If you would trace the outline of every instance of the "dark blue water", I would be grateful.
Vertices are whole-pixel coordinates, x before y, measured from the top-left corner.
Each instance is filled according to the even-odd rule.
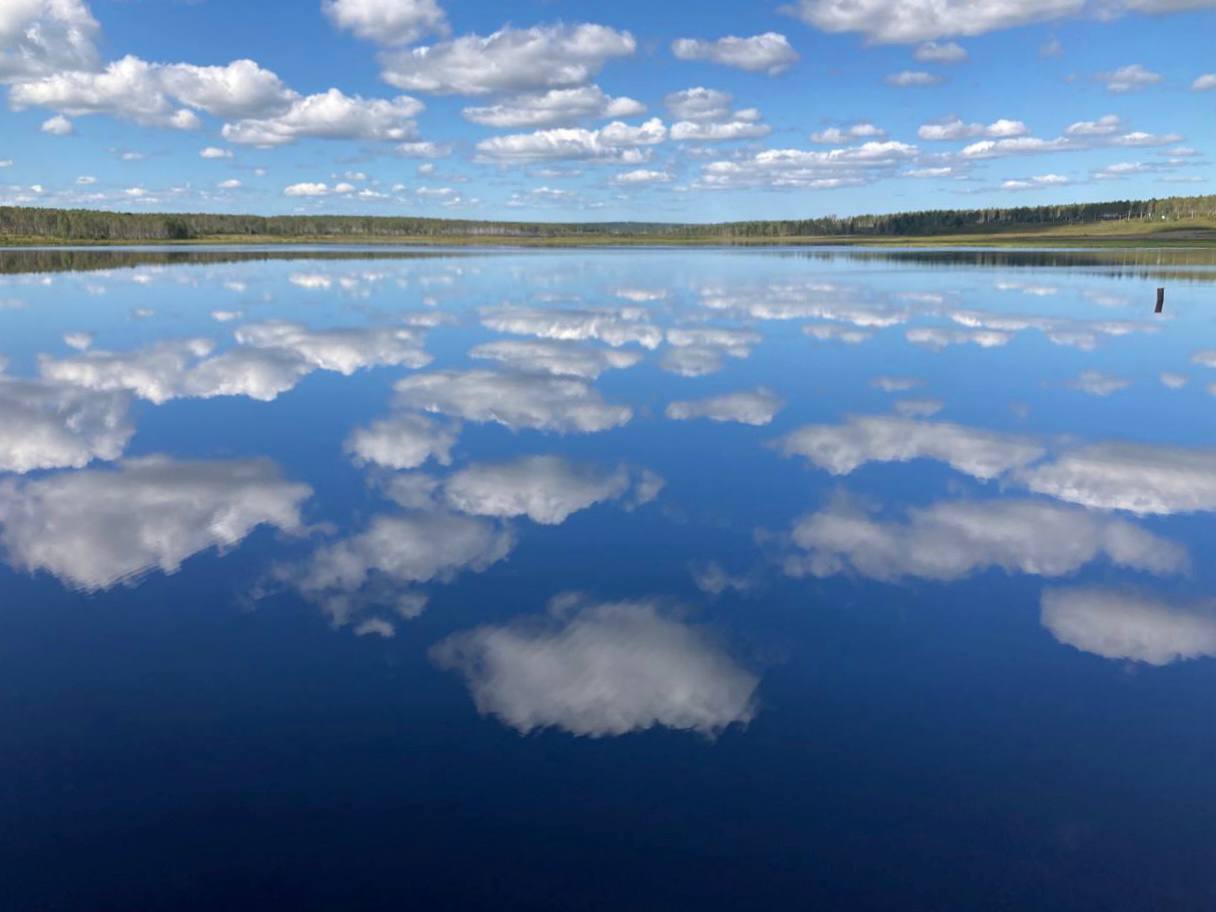
[[[1216,504],[1216,268],[1188,252],[989,254],[605,251],[444,253],[210,250],[0,254],[0,794],[0,909],[27,910],[401,909],[1208,909],[1216,907],[1216,571],[1211,558]],[[1166,313],[1153,315],[1157,286],[1167,287]]]

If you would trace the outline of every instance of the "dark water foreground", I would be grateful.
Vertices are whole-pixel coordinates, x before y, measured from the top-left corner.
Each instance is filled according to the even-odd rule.
[[[1216,908],[1216,515],[1216,329],[1211,262],[1194,252],[688,251],[471,252],[157,250],[0,252],[0,835],[0,908],[17,910],[514,909],[1202,910]],[[1165,314],[1152,314],[1157,286],[1168,287]]]

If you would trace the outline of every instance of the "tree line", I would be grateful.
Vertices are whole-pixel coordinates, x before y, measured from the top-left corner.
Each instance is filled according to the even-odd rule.
[[[43,239],[59,241],[100,242],[188,241],[232,237],[278,239],[307,238],[381,239],[388,238],[544,238],[629,236],[695,240],[818,237],[890,237],[1014,230],[1118,221],[1178,221],[1216,218],[1216,196],[1205,196],[1005,208],[998,207],[967,210],[934,210],[844,217],[830,216],[809,219],[744,221],[707,224],[627,222],[581,223],[489,221],[387,216],[267,216],[201,213],[131,213],[100,210],[0,207],[0,240]]]

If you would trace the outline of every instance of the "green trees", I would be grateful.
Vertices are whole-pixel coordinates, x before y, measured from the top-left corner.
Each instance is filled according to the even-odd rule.
[[[72,210],[0,207],[0,240],[44,239],[66,242],[143,242],[248,237],[272,239],[342,238],[367,239],[469,237],[524,238],[582,238],[593,242],[597,237],[636,236],[673,240],[736,240],[814,237],[880,237],[921,236],[1043,228],[1114,221],[1160,222],[1216,219],[1216,195],[1132,201],[1128,200],[1028,207],[943,210],[790,220],[747,221],[712,224],[619,223],[563,223],[454,220],[410,217],[334,216],[263,216],[198,213],[128,213],[94,210]]]

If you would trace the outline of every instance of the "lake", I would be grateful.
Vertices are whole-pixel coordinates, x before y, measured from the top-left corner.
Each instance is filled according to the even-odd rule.
[[[1216,260],[1201,251],[585,250],[148,248],[0,252],[0,906],[11,910],[520,909],[1183,910],[1216,908],[1216,398]]]

